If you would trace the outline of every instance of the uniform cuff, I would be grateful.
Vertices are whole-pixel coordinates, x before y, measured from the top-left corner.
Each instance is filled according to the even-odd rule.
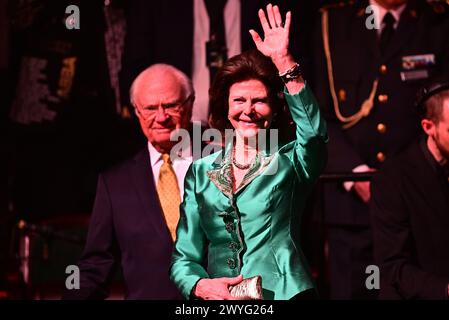
[[[370,170],[369,166],[365,164],[363,164],[356,167],[351,171],[355,173],[365,172],[369,172]],[[343,184],[345,190],[349,192],[353,188],[354,184],[354,181],[345,181]]]

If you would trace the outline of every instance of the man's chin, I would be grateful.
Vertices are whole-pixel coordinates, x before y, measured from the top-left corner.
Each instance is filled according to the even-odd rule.
[[[156,137],[152,136],[149,140],[154,147],[157,147],[165,150],[168,152],[173,146],[176,142],[177,141],[171,141],[170,138],[170,131],[166,133],[168,134],[159,135]]]

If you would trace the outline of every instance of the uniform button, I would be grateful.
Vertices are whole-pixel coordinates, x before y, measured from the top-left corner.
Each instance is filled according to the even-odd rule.
[[[227,222],[225,226],[226,230],[230,233],[235,230],[235,226],[233,222]]]
[[[380,122],[377,126],[377,131],[382,134],[384,134],[386,132],[387,128],[385,124],[381,123]]]
[[[388,95],[384,94],[382,94],[378,96],[378,100],[380,103],[384,103],[388,102],[388,97],[389,99]]]
[[[376,156],[377,160],[380,162],[384,162],[386,158],[386,155],[382,152],[378,152]]]
[[[234,269],[236,266],[235,260],[231,258],[229,258],[227,259],[227,263],[229,267],[229,268]]]
[[[344,89],[340,89],[338,92],[338,97],[340,102],[345,102],[347,99],[347,94],[345,90]]]
[[[237,251],[239,247],[239,246],[236,242],[232,241],[233,242],[230,242],[228,247],[230,247],[228,248],[234,251]]]
[[[383,64],[383,65],[380,66],[379,70],[380,74],[384,75],[386,74],[388,70],[387,66]]]

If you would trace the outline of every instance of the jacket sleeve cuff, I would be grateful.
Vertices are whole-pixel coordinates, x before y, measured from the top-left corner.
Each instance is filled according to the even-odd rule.
[[[355,173],[366,172],[370,171],[370,168],[365,163],[354,168],[354,169],[351,171]],[[344,187],[347,192],[351,191],[354,185],[354,181],[345,181],[343,184]]]

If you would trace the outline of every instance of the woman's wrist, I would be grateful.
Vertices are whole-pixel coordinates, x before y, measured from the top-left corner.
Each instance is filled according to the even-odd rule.
[[[202,299],[198,294],[197,290],[199,282],[205,279],[206,278],[200,278],[195,284],[192,289],[191,292],[191,298],[196,299]]]
[[[286,54],[284,56],[284,54],[272,57],[272,61],[278,70],[280,74],[281,74],[292,68],[296,63],[292,55],[288,53]]]

